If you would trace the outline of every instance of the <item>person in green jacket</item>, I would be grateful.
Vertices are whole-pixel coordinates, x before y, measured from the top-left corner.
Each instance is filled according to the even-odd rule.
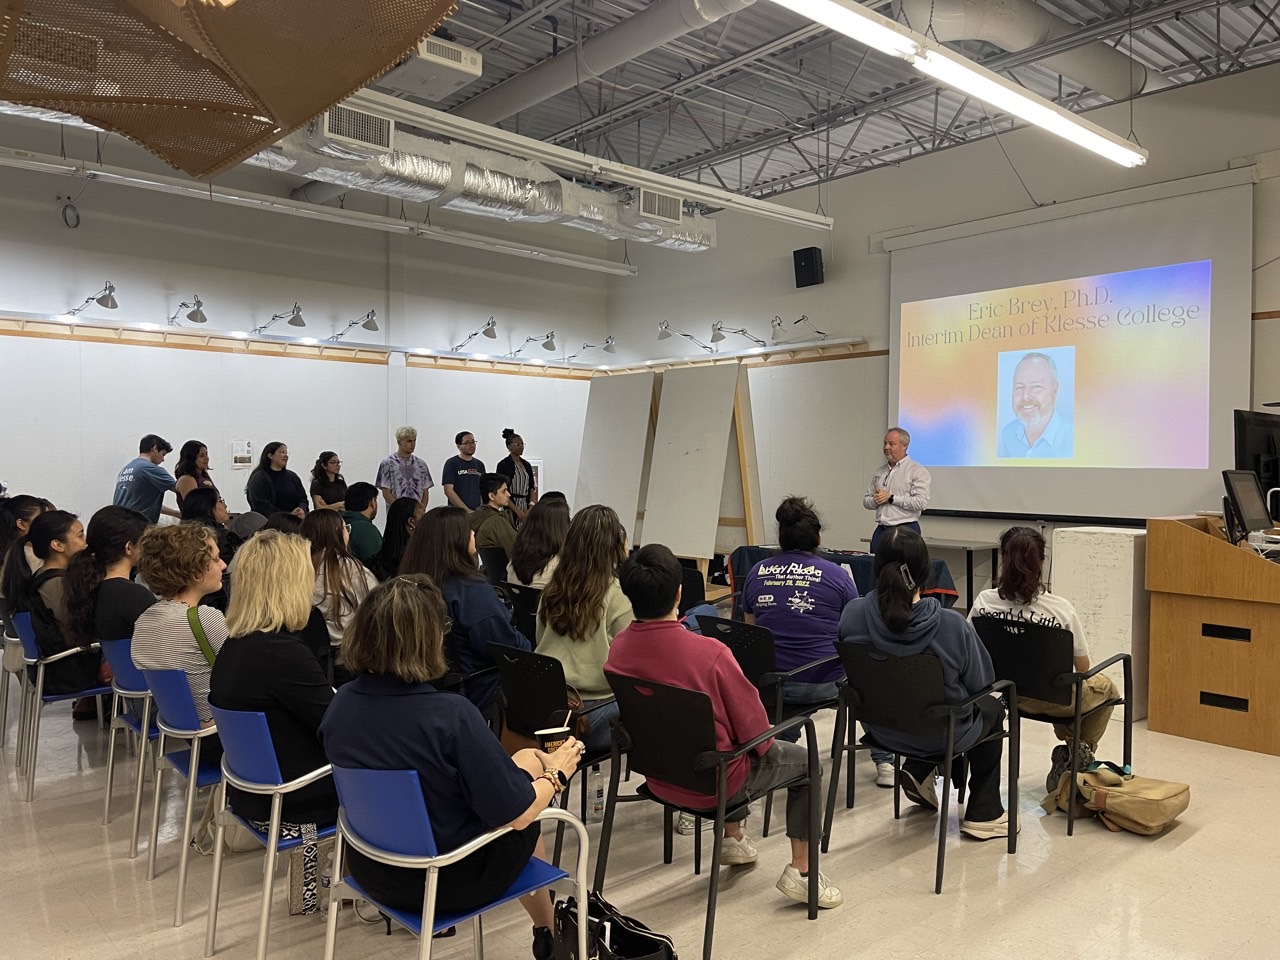
[[[477,550],[496,547],[503,549],[509,558],[513,552],[516,536],[512,513],[509,508],[511,500],[507,478],[504,474],[486,473],[481,480],[482,505],[468,516],[469,527],[475,532],[475,541]]]
[[[378,490],[372,483],[358,482],[348,486],[345,502],[346,509],[340,512],[342,517],[349,527],[349,537],[348,548],[351,554],[368,568],[381,550],[383,537],[373,523],[378,511]]]

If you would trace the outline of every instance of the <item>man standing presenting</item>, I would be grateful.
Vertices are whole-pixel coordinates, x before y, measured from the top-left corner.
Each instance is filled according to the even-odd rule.
[[[178,510],[163,506],[164,494],[176,488],[176,479],[159,465],[172,450],[172,445],[157,435],[148,434],[142,438],[139,445],[139,456],[124,466],[118,474],[113,497],[113,505],[121,506],[141,512],[152,524],[157,523],[161,514],[180,518]]]
[[[879,539],[887,527],[904,526],[917,532],[921,531],[919,520],[929,501],[931,478],[929,471],[907,455],[911,434],[899,427],[892,427],[886,433],[882,450],[887,461],[874,474],[864,500],[864,508],[876,511],[876,527],[871,540],[871,552],[875,552]]]
[[[376,482],[389,506],[398,498],[409,498],[419,501],[425,511],[428,504],[430,489],[435,485],[426,462],[415,456],[417,433],[413,426],[401,426],[396,432],[397,450],[382,460],[378,469]]]
[[[459,454],[447,460],[443,468],[442,483],[446,499],[450,505],[462,508],[470,512],[479,508],[483,502],[481,494],[481,481],[486,471],[485,464],[474,456],[478,445],[472,432],[464,431],[456,434],[455,441]]]
[[[998,458],[1070,458],[1073,454],[1073,429],[1071,421],[1057,406],[1059,383],[1056,364],[1050,356],[1039,352],[1031,352],[1022,357],[1015,368],[1012,383],[1012,406],[1015,418],[1002,428],[997,454]]]

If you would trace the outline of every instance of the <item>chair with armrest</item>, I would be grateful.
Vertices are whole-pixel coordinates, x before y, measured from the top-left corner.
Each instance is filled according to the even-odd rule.
[[[289,782],[283,780],[265,714],[258,712],[227,710],[210,705],[224,751],[221,767],[222,781],[218,788],[212,886],[206,927],[205,958],[214,955],[225,832],[230,817],[236,819],[264,846],[266,853],[256,956],[258,960],[265,960],[266,954],[277,854],[303,845],[310,841],[301,837],[281,838],[282,803],[285,796],[331,775],[331,768],[327,764]],[[271,796],[271,810],[268,831],[261,831],[227,804],[228,785],[246,792]],[[336,825],[317,828],[316,838],[322,840],[335,835]]]
[[[1100,710],[1117,705],[1124,705],[1123,736],[1123,762],[1126,768],[1132,764],[1132,657],[1128,654],[1117,654],[1083,672],[1074,671],[1073,633],[1062,628],[989,616],[979,616],[972,621],[976,632],[989,653],[997,678],[1010,680],[1015,684],[1019,696],[1074,707],[1071,718],[1019,711],[1018,719],[1055,724],[1071,723],[1074,744],[1079,742],[1082,718]],[[1086,711],[1081,711],[1081,694],[1085,681],[1117,663],[1122,664],[1124,689],[1121,697],[1110,699]],[[1076,805],[1078,751],[1070,749],[1070,796],[1066,835],[1073,835]]]
[[[664,807],[664,864],[672,861],[674,812],[691,813],[698,821],[695,830],[695,873],[700,873],[701,819],[714,817],[713,845],[703,949],[704,960],[711,957],[720,874],[720,838],[731,813],[736,820],[745,815],[750,798],[730,809],[727,789],[729,763],[753,752],[758,746],[784,731],[801,725],[806,731],[808,763],[806,774],[793,783],[810,783],[808,917],[815,920],[818,908],[820,799],[818,795],[821,773],[811,717],[797,716],[781,723],[729,751],[717,751],[715,719],[710,698],[706,694],[606,671],[606,676],[618,700],[620,715],[613,722],[613,759],[593,889],[603,891],[617,803],[631,799],[618,797],[622,750],[627,752],[632,769],[643,776],[716,799],[715,810],[687,808],[661,799],[646,783],[638,786],[637,794]]]
[[[153,670],[143,669],[142,673],[154,699],[159,733],[156,755],[152,822],[146,879],[154,880],[164,771],[166,763],[187,781],[179,861],[178,884],[174,926],[181,926],[184,918],[185,892],[196,795],[199,789],[216,785],[222,780],[219,766],[200,759],[202,741],[217,734],[216,726],[202,727],[186,675],[182,670],[172,669]],[[190,741],[189,748],[165,752],[168,740]]]
[[[512,732],[535,741],[536,730],[562,726],[573,727],[578,719],[606,706],[612,698],[588,709],[573,710],[569,706],[567,686],[561,662],[555,658],[499,644],[489,643],[497,668],[504,705],[503,722]],[[584,755],[575,775],[610,758],[608,752]],[[581,778],[581,817],[585,822],[587,815],[587,777],[585,773]],[[558,863],[563,837],[563,825],[558,827],[553,862]]]
[[[25,694],[23,690],[25,683],[25,669],[20,666],[17,670],[10,670],[0,665],[0,747],[3,747],[7,739],[7,716],[10,680],[10,673],[18,680],[20,689],[20,701]],[[11,645],[21,651],[21,642],[4,610],[4,604],[0,603],[0,659],[3,660],[5,650]]]
[[[839,661],[833,649],[830,656],[800,666],[788,671],[779,671],[777,667],[775,639],[768,628],[735,620],[700,615],[696,618],[702,635],[715,638],[727,646],[746,677],[758,690],[771,723],[778,723],[793,716],[811,716],[819,710],[838,708],[839,698],[787,708],[784,700],[784,684],[814,668]],[[766,799],[761,837],[768,837],[773,797],[771,792]],[[833,738],[831,753],[833,758],[838,748],[839,740]]]
[[[108,824],[116,757],[116,730],[122,730],[136,741],[138,756],[135,774],[134,800],[129,858],[134,860],[137,856],[145,766],[151,742],[158,739],[159,732],[154,719],[153,699],[141,671],[134,665],[131,655],[131,638],[101,641],[100,645],[113,674],[112,688],[113,694],[110,716],[109,743],[103,822]],[[141,719],[129,711],[128,707],[135,704],[141,705]]]
[[[835,646],[848,678],[838,682],[841,694],[836,724],[837,738],[846,741],[833,761],[824,824],[830,831],[843,753],[853,751],[852,734],[855,720],[863,723],[864,729],[879,728],[919,738],[933,739],[944,747],[940,752],[905,756],[942,767],[944,787],[939,810],[938,839],[934,893],[942,891],[953,761],[966,755],[955,747],[956,719],[970,714],[981,699],[1001,692],[1007,695],[1009,723],[971,746],[997,739],[1009,739],[1007,797],[1009,854],[1017,853],[1017,790],[1019,731],[1015,684],[1000,679],[958,704],[946,704],[943,665],[935,656],[920,654],[898,657],[881,653],[868,644],[837,642]],[[862,739],[868,746],[895,753],[894,819],[901,816],[900,772],[903,756],[865,732]],[[845,807],[852,807],[852,772],[845,778],[850,782]],[[963,777],[958,788],[958,801],[963,804],[965,783]]]
[[[574,886],[579,904],[587,903],[588,834],[582,823],[566,811],[551,806],[538,814],[538,820],[567,824],[578,837],[576,869],[572,875],[533,856],[509,889],[498,899],[477,909],[454,914],[438,914],[435,905],[439,869],[457,862],[510,830],[505,826],[481,835],[453,851],[441,852],[437,846],[417,771],[356,769],[334,766],[332,772],[340,801],[324,956],[324,960],[333,960],[341,900],[358,898],[367,900],[419,939],[418,959],[430,960],[434,933],[473,920],[475,960],[483,960],[482,914],[497,906],[568,879]],[[405,911],[386,906],[370,896],[347,871],[344,855],[347,845],[370,858],[394,866],[427,870],[421,911]],[[587,958],[587,922],[579,923],[576,957]]]
[[[536,645],[536,617],[542,591],[534,587],[511,583],[507,583],[506,588],[512,601],[513,619],[516,627],[529,641],[531,646]]]
[[[505,550],[500,547],[487,547],[477,549],[481,561],[483,574],[490,584],[507,584],[509,558]]]
[[[99,645],[95,643],[87,647],[75,647],[47,656],[41,656],[30,612],[18,612],[12,616],[13,626],[22,645],[27,677],[22,687],[23,697],[19,714],[18,767],[25,775],[25,801],[33,801],[39,732],[43,707],[47,704],[89,697],[97,697],[98,717],[105,720],[103,698],[112,692],[110,686],[98,685],[77,691],[60,693],[45,693],[46,672],[49,666],[74,657],[93,655],[99,651]]]
[[[678,606],[678,616],[683,617],[690,609],[706,602],[706,583],[702,572],[698,568],[682,564],[682,579],[680,600]]]

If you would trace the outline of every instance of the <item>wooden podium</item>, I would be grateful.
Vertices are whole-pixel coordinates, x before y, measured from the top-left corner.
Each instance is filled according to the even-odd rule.
[[[1148,726],[1151,730],[1280,756],[1280,566],[1245,547],[1231,546],[1213,521],[1202,516],[1148,519],[1146,583],[1150,596],[1150,677]]]

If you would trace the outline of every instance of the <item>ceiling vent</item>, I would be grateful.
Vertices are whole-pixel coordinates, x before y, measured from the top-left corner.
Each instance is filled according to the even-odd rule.
[[[324,133],[326,137],[348,144],[385,151],[394,150],[394,123],[388,119],[372,114],[342,106],[333,106],[324,116]]]
[[[640,214],[646,218],[672,224],[678,225],[682,222],[683,201],[681,197],[644,188],[640,188]]]
[[[458,91],[479,79],[483,72],[483,56],[471,48],[430,36],[420,43],[415,54],[374,83],[377,88],[403,93],[430,102],[439,102],[447,99]]]

